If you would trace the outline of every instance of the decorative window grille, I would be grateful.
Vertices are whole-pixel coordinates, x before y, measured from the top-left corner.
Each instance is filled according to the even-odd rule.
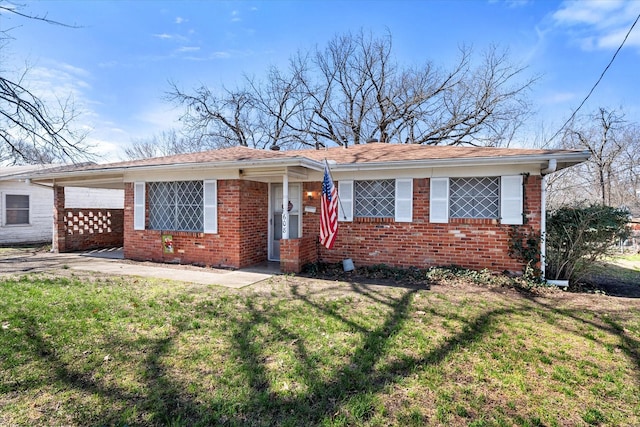
[[[483,177],[479,178],[450,178],[450,218],[473,218],[478,219],[499,218],[500,179],[497,177]]]
[[[395,214],[395,180],[389,180],[355,181],[355,217],[381,218],[394,218]]]
[[[6,195],[5,221],[6,225],[25,225],[29,224],[29,195]]]
[[[177,181],[175,182],[150,182],[148,186],[149,210],[149,229],[175,231],[203,231],[203,181]]]

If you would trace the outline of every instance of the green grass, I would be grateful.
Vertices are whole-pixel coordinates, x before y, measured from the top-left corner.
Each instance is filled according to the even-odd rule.
[[[636,300],[555,292],[536,295],[502,287],[483,286],[474,279],[441,279],[429,290],[423,287],[378,286],[284,276],[243,290],[135,279],[63,278],[29,275],[16,279],[0,279],[0,425],[134,425],[323,426],[450,425],[489,426],[640,425],[640,303]]]
[[[637,254],[627,254],[616,257],[627,261],[640,262],[640,253],[635,253]]]

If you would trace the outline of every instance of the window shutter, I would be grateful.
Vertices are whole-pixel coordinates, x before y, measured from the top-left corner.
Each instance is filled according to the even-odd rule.
[[[449,217],[449,178],[430,178],[430,206],[429,221],[432,223],[448,223]]]
[[[353,191],[353,181],[338,181],[338,221],[353,221],[354,192]]]
[[[204,233],[218,233],[217,214],[217,180],[205,180],[203,184],[204,194],[203,200],[204,214]]]
[[[413,179],[396,179],[395,186],[395,222],[412,222],[413,189]]]
[[[134,230],[145,230],[145,182],[134,182]]]
[[[501,224],[518,225],[523,224],[523,178],[521,174],[516,176],[501,176],[501,193],[500,208]]]

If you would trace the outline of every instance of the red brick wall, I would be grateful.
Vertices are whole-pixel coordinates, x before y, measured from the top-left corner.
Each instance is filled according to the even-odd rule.
[[[100,209],[84,208],[64,209],[65,241],[65,250],[69,251],[122,246],[123,242],[123,209]]]
[[[124,250],[125,258],[139,260],[240,268],[267,260],[268,189],[268,184],[241,180],[218,180],[218,234],[210,234],[191,232],[180,232],[164,231],[173,237],[174,253],[170,254],[163,253],[160,230],[133,230],[133,184],[127,183],[125,187],[125,229]],[[148,205],[146,211],[148,225]]]
[[[66,236],[65,229],[64,213],[65,199],[65,192],[64,187],[58,186],[54,186],[53,189],[54,196],[53,219],[53,231],[52,248],[53,252],[66,252],[65,237]]]
[[[280,267],[282,272],[289,273],[296,273],[300,272],[305,264],[317,261],[318,241],[317,236],[308,236],[295,239],[280,240]]]
[[[413,223],[397,223],[392,219],[386,220],[356,219],[352,222],[340,222],[337,240],[332,250],[320,249],[320,260],[326,262],[337,262],[350,257],[356,265],[386,264],[391,266],[406,267],[412,266],[419,267],[442,266],[454,264],[465,268],[520,272],[523,268],[522,263],[508,256],[509,233],[511,226],[499,224],[496,220],[481,220],[451,219],[448,224],[429,223],[429,179],[414,179]],[[541,176],[530,176],[525,178],[525,199],[524,206],[527,222],[522,228],[540,232]],[[309,237],[313,233],[317,239],[319,223],[319,197],[314,200],[317,210],[315,214],[304,213],[304,234]],[[312,188],[319,192],[319,184]]]
[[[267,261],[268,255],[268,230],[269,208],[268,197],[269,191],[268,184],[264,183],[248,181],[235,181],[239,183],[240,205],[240,227],[241,235],[238,244],[240,252],[240,266],[246,266]]]
[[[84,208],[64,209],[65,199],[64,187],[54,186],[54,225],[53,248],[54,252],[64,252],[122,246],[123,242],[123,231],[124,211],[120,209],[106,209]]]

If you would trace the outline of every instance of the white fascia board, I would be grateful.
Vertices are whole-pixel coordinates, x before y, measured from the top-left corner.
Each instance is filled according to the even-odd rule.
[[[130,173],[137,175],[149,171],[191,171],[207,169],[215,169],[216,171],[260,168],[267,167],[279,167],[284,168],[298,166],[317,171],[322,171],[324,167],[323,163],[302,157],[294,157],[290,158],[215,162],[205,162],[199,163],[195,162],[183,163],[152,165],[127,166],[109,167],[109,166],[73,171],[46,173],[30,176],[33,181],[42,182],[73,182],[77,183],[94,181],[106,175],[119,175],[112,182],[122,182],[125,174]]]
[[[545,168],[549,160],[554,159],[558,160],[558,171],[562,168],[561,166],[566,167],[586,161],[591,155],[587,152],[576,153],[529,155],[494,157],[468,158],[455,158],[401,161],[337,164],[331,167],[331,171],[340,172],[363,171],[413,169],[451,167],[487,166],[522,165],[526,164],[533,165],[539,165],[541,169]]]

